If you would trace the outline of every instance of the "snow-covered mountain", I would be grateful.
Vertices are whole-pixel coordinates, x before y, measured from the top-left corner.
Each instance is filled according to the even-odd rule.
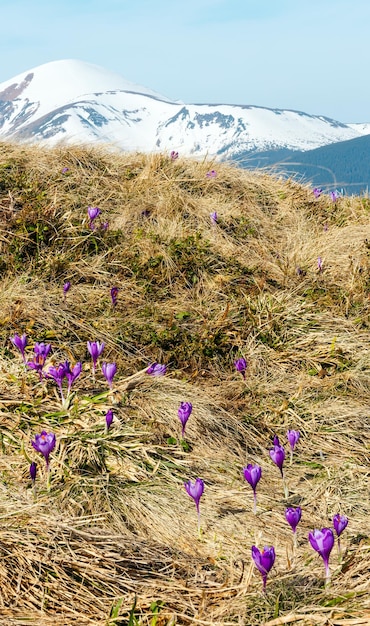
[[[333,143],[355,138],[370,133],[370,124],[346,124],[324,117],[288,110],[270,109],[256,106],[220,104],[187,104],[171,100],[151,90],[129,82],[119,75],[94,65],[74,60],[62,60],[39,66],[0,84],[0,140],[13,140],[25,142],[41,142],[45,144],[105,142],[124,150],[135,151],[158,151],[179,150],[182,155],[232,157],[247,152],[286,148],[292,150],[309,150]]]

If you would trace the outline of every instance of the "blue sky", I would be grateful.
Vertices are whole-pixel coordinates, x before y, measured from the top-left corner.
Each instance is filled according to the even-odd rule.
[[[370,20],[370,0],[57,0],[0,0],[0,83],[34,66],[58,59],[73,58],[97,64],[119,73],[128,80],[151,88],[169,97],[189,103],[194,102],[252,104],[274,108],[288,108],[326,116],[345,122],[370,122],[370,82],[367,74],[370,63],[370,47],[368,43]]]

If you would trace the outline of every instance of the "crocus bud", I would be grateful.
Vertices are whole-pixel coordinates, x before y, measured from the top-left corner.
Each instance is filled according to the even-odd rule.
[[[292,430],[288,430],[287,433],[287,438],[292,451],[294,451],[296,445],[300,437],[300,432],[298,431]]]
[[[37,466],[36,462],[32,462],[30,465],[29,471],[32,482],[34,483],[36,479],[37,470]]]
[[[285,452],[284,448],[280,445],[274,445],[274,446],[269,452],[270,456],[272,460],[277,466],[280,470],[282,476],[283,478],[283,466],[285,458]]]
[[[348,519],[345,515],[336,514],[333,518],[333,526],[338,537],[340,536],[343,531],[344,531],[348,524]]]
[[[118,287],[112,287],[110,291],[112,305],[114,308],[117,302],[118,292],[119,291]]]
[[[25,348],[27,344],[27,337],[25,333],[21,336],[17,335],[16,333],[14,336],[10,338],[10,339],[13,344],[20,352],[24,363],[26,362],[25,357]]]
[[[269,572],[273,566],[275,561],[275,551],[274,547],[270,547],[266,546],[260,551],[256,546],[252,546],[252,558],[257,568],[261,574],[263,583],[263,592],[266,588],[267,576]]]
[[[186,424],[191,414],[192,410],[192,403],[188,402],[181,402],[178,411],[178,416],[180,421],[182,425],[182,437],[184,437]]]
[[[68,280],[63,286],[63,290],[64,294],[68,294],[66,293],[70,290],[71,284]]]
[[[315,530],[308,535],[309,541],[313,549],[317,551],[323,559],[325,568],[326,576],[326,582],[328,582],[330,578],[329,561],[330,554],[334,544],[334,535],[332,530],[328,528],[324,528],[321,530]]]
[[[218,220],[218,216],[216,211],[215,211],[210,214],[210,217],[212,224],[217,224]]]
[[[179,153],[176,151],[172,150],[170,154],[170,157],[172,161],[176,160],[179,156]]]
[[[102,367],[102,372],[108,383],[110,388],[112,388],[113,379],[117,371],[117,367],[116,363],[109,363],[103,362]]]
[[[198,517],[198,532],[200,532],[200,499],[203,494],[205,485],[202,479],[197,478],[193,484],[190,480],[184,484],[185,489],[190,497],[194,500],[196,506]]]
[[[245,379],[245,374],[247,367],[247,362],[243,357],[234,361],[234,365],[237,371],[241,373],[244,379]]]
[[[113,410],[111,409],[109,409],[106,414],[105,421],[106,419],[106,428],[108,432],[109,430],[114,418]]]
[[[285,517],[287,522],[288,522],[292,529],[293,533],[297,532],[296,531],[297,526],[301,519],[302,511],[300,507],[295,508],[289,507],[285,509]]]
[[[249,483],[253,490],[254,498],[254,504],[253,511],[256,515],[257,504],[256,489],[258,483],[261,478],[262,472],[262,468],[257,465],[248,464],[247,466],[243,468],[243,473],[245,480]]]

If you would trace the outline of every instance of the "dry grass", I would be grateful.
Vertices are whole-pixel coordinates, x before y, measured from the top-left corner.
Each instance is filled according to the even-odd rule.
[[[49,151],[2,144],[0,148],[0,314],[1,336],[0,365],[1,474],[0,499],[0,615],[3,626],[43,625],[133,626],[214,625],[277,626],[285,624],[338,626],[370,624],[369,375],[369,202],[368,198],[313,199],[311,189],[296,183],[219,164],[216,179],[206,179],[211,163],[154,156],[111,154],[96,149],[66,148]],[[35,372],[25,370],[8,337],[26,331],[31,354],[34,341],[50,341],[53,349],[48,363],[83,360],[83,368],[69,409],[62,409],[53,382],[39,383]],[[322,563],[307,542],[308,531],[328,525],[337,511],[347,515],[350,521],[342,540],[342,561],[333,550],[331,586],[324,588]],[[40,459],[35,499],[28,473],[29,462],[38,456],[29,442],[42,428],[56,433],[57,445],[51,460],[51,486],[48,492]],[[292,465],[285,464],[290,497],[286,501],[278,471],[268,453],[275,432],[284,440],[287,429],[299,429],[302,435]],[[119,364],[113,394],[109,394],[101,373],[93,383],[86,340],[105,340],[104,359]],[[251,545],[275,545],[277,556],[265,596],[250,556]],[[207,485],[201,502],[202,536],[197,538],[195,508],[182,486],[185,479],[202,477]],[[257,517],[252,514],[252,492],[242,478],[242,467],[250,462],[262,464],[263,478],[259,485]],[[303,508],[296,550],[283,513],[287,504]],[[182,400],[192,401],[194,408],[187,427],[186,445],[181,445],[177,408]],[[99,206],[110,229],[90,231],[86,206]],[[166,378],[151,378],[142,371],[153,360],[169,365]],[[246,381],[234,371],[233,362],[240,355],[249,360]],[[108,434],[104,433],[104,415],[113,406],[116,420]],[[112,309],[108,290],[119,286],[118,306]],[[62,285],[67,279],[73,284],[64,303]],[[324,258],[324,272],[317,272],[317,256]],[[217,210],[219,222],[213,226],[208,215]]]

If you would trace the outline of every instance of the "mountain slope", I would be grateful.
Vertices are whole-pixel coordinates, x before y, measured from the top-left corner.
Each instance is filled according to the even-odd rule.
[[[120,76],[91,64],[70,60],[47,63],[0,84],[0,139],[39,142],[54,145],[61,141],[68,143],[108,142],[123,150],[162,151],[173,149],[181,150],[182,155],[209,156],[224,158],[235,158],[245,152],[277,149],[308,150],[332,143],[358,137],[369,129],[364,125],[347,125],[331,119],[295,111],[271,109],[261,107],[218,104],[185,104],[173,101],[149,89],[130,83]]]
[[[266,167],[273,166],[274,170],[290,176],[298,175],[300,180],[310,181],[312,185],[330,189],[337,187],[345,187],[346,193],[361,193],[367,190],[370,185],[370,163],[369,159],[370,147],[370,134],[350,140],[336,143],[307,151],[292,151],[288,150],[270,151],[256,153],[252,156],[248,152],[241,160],[241,165],[245,167]]]

